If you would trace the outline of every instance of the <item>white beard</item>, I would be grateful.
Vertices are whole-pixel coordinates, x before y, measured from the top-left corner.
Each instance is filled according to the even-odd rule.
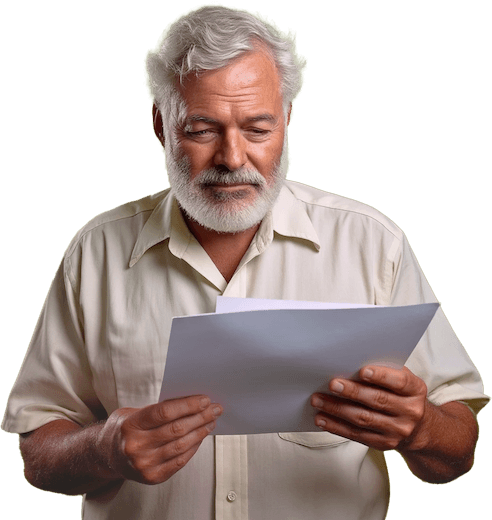
[[[284,183],[288,167],[288,153],[287,138],[285,138],[282,153],[279,161],[272,173],[271,179],[268,183],[265,179],[257,170],[241,168],[234,171],[224,171],[218,168],[213,168],[202,171],[190,182],[189,163],[186,157],[176,160],[173,151],[166,141],[166,163],[171,189],[179,204],[189,218],[206,228],[223,233],[235,233],[249,229],[261,222],[267,213],[273,206]],[[228,184],[248,184],[253,186],[257,193],[254,200],[243,191],[237,191],[229,192],[217,190],[212,190],[206,186],[217,183]]]

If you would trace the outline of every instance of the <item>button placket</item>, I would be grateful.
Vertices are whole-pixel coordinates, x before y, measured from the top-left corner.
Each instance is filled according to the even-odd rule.
[[[248,469],[247,446],[247,435],[217,435],[215,438],[216,460],[216,493],[215,497],[216,513],[216,520],[248,520]]]

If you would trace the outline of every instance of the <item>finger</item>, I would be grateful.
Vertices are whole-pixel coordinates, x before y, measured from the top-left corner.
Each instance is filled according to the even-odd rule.
[[[152,435],[154,441],[154,445],[161,445],[183,437],[189,434],[189,433],[213,422],[223,413],[223,408],[219,405],[214,403],[200,413],[179,418],[153,430]]]
[[[406,406],[402,399],[407,399],[386,389],[350,380],[342,380],[340,379],[330,382],[329,388],[336,396],[331,396],[331,399],[343,398],[363,405],[369,408],[393,415],[401,413],[402,406]],[[326,394],[314,394],[312,403],[314,407],[319,407],[313,402],[317,398],[323,400],[329,400],[330,396]]]
[[[163,463],[167,460],[172,459],[190,450],[193,446],[197,445],[214,430],[217,422],[213,421],[193,430],[184,436],[167,443],[155,451],[156,457],[159,461],[159,463]]]
[[[375,449],[382,451],[394,449],[399,445],[399,438],[358,427],[339,418],[327,416],[323,414],[318,414],[315,418],[316,425],[324,430],[334,434],[360,443]]]
[[[172,459],[167,461],[160,469],[160,477],[161,481],[166,480],[176,473],[178,471],[184,467],[195,454],[198,450],[201,444],[201,442],[196,445],[191,447],[188,451]],[[161,477],[164,476],[164,478]]]
[[[317,408],[322,412],[321,416],[339,419],[355,427],[356,430],[361,429],[399,437],[406,437],[411,434],[413,429],[412,422],[406,418],[398,418],[375,411],[368,408],[343,399],[334,398],[327,396]]]
[[[426,395],[427,389],[424,381],[414,374],[406,367],[399,369],[384,366],[370,365],[361,369],[359,373],[361,380],[368,383],[385,388],[399,395],[403,396]]]
[[[210,397],[203,395],[195,395],[171,400],[167,400],[145,407],[141,409],[130,417],[130,424],[138,429],[145,430],[156,428],[182,417],[199,413],[206,409],[210,404]]]
[[[155,459],[149,460],[144,460],[144,459],[133,465],[133,472],[132,479],[142,483],[152,485],[161,483],[165,481],[186,465],[197,451],[202,441],[192,446],[186,451],[175,456],[169,459],[163,459],[162,462],[156,463]]]

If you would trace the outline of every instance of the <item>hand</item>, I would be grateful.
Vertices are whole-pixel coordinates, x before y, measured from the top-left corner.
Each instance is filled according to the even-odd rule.
[[[164,482],[185,465],[197,451],[202,441],[215,428],[215,419],[222,414],[223,409],[220,405],[211,403],[207,396],[191,396],[182,398],[164,401],[140,409],[124,408],[117,410],[111,414],[99,436],[98,445],[103,451],[111,469],[121,478],[133,480],[147,484],[155,484]]]
[[[330,382],[329,389],[336,395],[316,394],[312,396],[311,404],[320,411],[315,418],[316,424],[323,429],[382,451],[392,449],[400,449],[407,446],[414,441],[421,426],[428,403],[426,398],[427,388],[423,380],[418,377],[405,367],[399,370],[382,366],[366,366],[359,371],[360,381],[356,381],[337,378]]]

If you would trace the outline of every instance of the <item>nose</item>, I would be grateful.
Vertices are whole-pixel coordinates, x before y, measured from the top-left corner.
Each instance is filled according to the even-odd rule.
[[[227,130],[223,135],[215,155],[214,160],[215,165],[225,167],[231,171],[237,170],[246,164],[247,160],[246,146],[245,139],[241,136],[240,132],[234,129],[235,130]]]

